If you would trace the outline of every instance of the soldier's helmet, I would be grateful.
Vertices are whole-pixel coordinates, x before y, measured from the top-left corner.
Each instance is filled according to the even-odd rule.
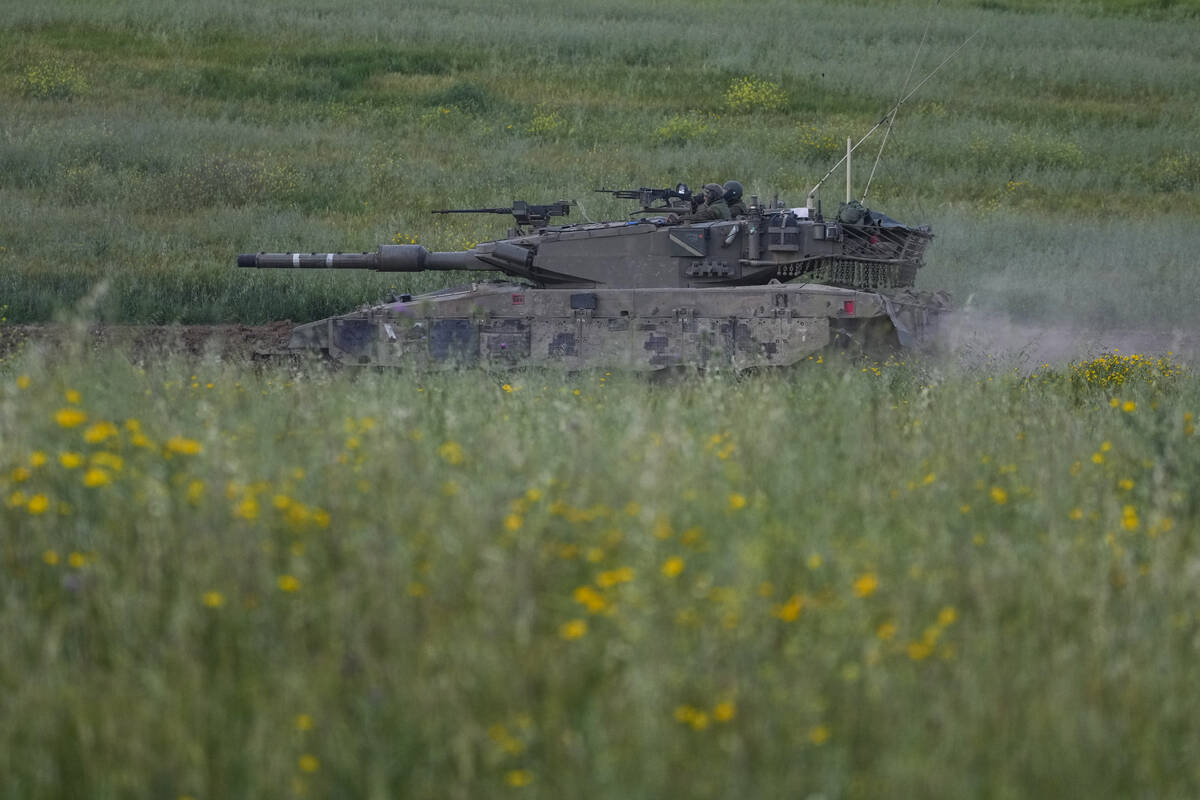
[[[721,184],[710,183],[703,186],[703,192],[705,201],[711,203],[715,202],[723,197],[724,193],[724,188]]]
[[[739,181],[732,180],[725,183],[723,188],[724,198],[730,205],[738,202],[743,198],[743,188]]]

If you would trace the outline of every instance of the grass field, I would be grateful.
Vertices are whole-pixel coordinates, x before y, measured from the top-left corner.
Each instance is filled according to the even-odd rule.
[[[916,365],[811,364],[802,376],[702,380],[665,388],[620,375],[510,375],[256,376],[220,363],[176,362],[145,372],[117,356],[96,365],[31,368],[0,386],[0,428],[4,433],[0,682],[0,784],[8,797],[575,796],[1132,796],[1190,797],[1200,785],[1196,692],[1200,627],[1195,376],[1166,363],[1117,356],[1031,376]]]
[[[13,322],[48,320],[103,284],[108,289],[94,313],[113,322],[306,321],[377,298],[400,279],[400,290],[432,288],[447,276],[245,274],[232,266],[238,251],[369,249],[400,235],[446,250],[501,234],[505,219],[429,216],[431,208],[574,199],[594,218],[625,215],[629,204],[590,192],[598,186],[673,185],[739,178],[750,192],[800,202],[849,137],[864,133],[900,94],[911,64],[914,84],[975,31],[979,35],[906,106],[872,189],[872,200],[901,220],[931,223],[939,236],[923,283],[962,295],[973,292],[992,310],[1027,312],[1039,293],[1073,294],[1067,317],[1190,326],[1197,317],[1186,292],[1198,236],[1200,157],[1193,134],[1200,102],[1195,3],[850,3],[838,6],[775,0],[733,18],[714,3],[626,2],[568,8],[543,0],[502,8],[472,2],[329,4],[183,2],[41,3],[13,0],[0,18],[0,96],[6,108],[0,152],[0,295]],[[862,183],[874,150],[860,158]]]
[[[261,372],[231,361],[95,351],[83,339],[51,351],[32,347],[0,361],[0,796],[18,798],[616,797],[1194,797],[1200,794],[1200,630],[1199,377],[1167,353],[1111,354],[1019,371],[1006,359],[817,360],[775,375],[695,377],[667,385],[624,374]],[[593,219],[629,210],[590,189],[740,178],[749,192],[799,199],[832,162],[845,136],[863,132],[895,98],[930,17],[921,75],[977,29],[981,33],[904,111],[871,195],[888,214],[936,228],[922,287],[952,289],[960,303],[1025,324],[1196,330],[1193,271],[1200,246],[1197,5],[1166,2],[903,2],[719,4],[708,0],[491,6],[458,0],[407,3],[12,2],[0,14],[0,325],[44,321],[205,322],[315,319],[396,289],[435,288],[445,276],[305,275],[235,270],[239,250],[364,249],[397,237],[449,249],[493,236],[506,220],[429,216],[430,208],[578,199]]]

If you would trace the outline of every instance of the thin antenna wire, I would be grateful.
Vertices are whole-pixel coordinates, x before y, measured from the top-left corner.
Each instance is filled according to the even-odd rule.
[[[890,118],[867,181],[860,202],[865,202],[872,182],[875,175],[890,134],[893,129],[900,105],[896,105],[893,109]],[[940,0],[936,0],[929,13],[923,35],[913,59],[899,94],[902,96],[907,89],[917,62],[924,47],[934,14],[940,4]]]
[[[952,52],[919,83],[881,117],[879,121],[851,147],[851,152],[855,150],[888,120],[890,114],[910,98],[926,83],[968,43],[980,33],[981,28],[975,31]],[[808,194],[808,197],[812,197],[829,176],[845,161],[846,156],[842,156],[817,183]]]

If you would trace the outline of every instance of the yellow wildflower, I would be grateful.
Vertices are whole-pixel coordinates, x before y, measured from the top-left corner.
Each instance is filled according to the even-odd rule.
[[[632,581],[634,576],[633,568],[626,566],[615,569],[606,571],[599,574],[596,579],[596,584],[602,588],[607,588],[622,583]]]
[[[938,624],[944,627],[951,625],[957,620],[957,610],[952,606],[945,606],[939,611],[938,618]]]
[[[27,509],[31,515],[39,515],[43,513],[47,510],[49,503],[47,496],[43,494],[36,494],[28,500]]]
[[[1069,519],[1076,521],[1081,520],[1084,516],[1083,512],[1081,508],[1075,507],[1070,511],[1068,515]]]
[[[585,606],[590,613],[599,613],[603,611],[608,607],[608,603],[602,594],[590,586],[585,585],[579,587],[574,591],[573,596],[574,600],[578,603]]]
[[[252,497],[247,497],[234,507],[233,512],[235,515],[243,519],[250,520],[256,519],[258,515],[258,505],[256,500]]]
[[[869,572],[858,577],[853,584],[853,592],[856,597],[865,598],[870,596],[875,593],[879,585],[879,580],[877,575],[873,572]]]
[[[90,461],[93,466],[97,466],[104,467],[114,472],[120,472],[123,468],[124,462],[121,456],[105,451],[101,451],[92,454]]]
[[[566,640],[573,640],[578,639],[586,635],[588,628],[586,620],[580,619],[574,619],[565,623],[560,627],[559,632],[560,636]]]
[[[289,574],[285,574],[278,577],[277,581],[277,585],[280,590],[287,593],[293,593],[299,590],[301,586],[301,582],[294,576]]]
[[[168,439],[165,446],[166,450],[171,453],[185,455],[194,455],[203,451],[202,444],[195,440],[179,436],[175,436]]]
[[[1136,409],[1136,402],[1132,400],[1127,400],[1122,405],[1122,411],[1128,413],[1133,413]]]
[[[28,375],[21,375],[17,377],[16,382],[17,387],[22,390],[27,389],[30,385],[31,381]]]
[[[895,635],[897,627],[894,622],[888,621],[878,626],[875,633],[878,638],[884,641],[890,641]]]
[[[507,531],[514,532],[522,528],[523,520],[520,515],[514,513],[506,516],[503,523],[504,527]]]
[[[87,470],[83,477],[83,482],[86,487],[95,488],[109,484],[112,480],[111,474],[106,470],[96,467],[92,467]]]
[[[456,442],[451,440],[444,443],[438,448],[438,453],[441,458],[451,465],[460,465],[464,460],[464,455],[462,447]]]
[[[83,457],[78,453],[68,451],[59,454],[59,461],[62,466],[68,469],[73,469],[79,467],[83,462]]]
[[[785,622],[792,622],[798,617],[804,606],[804,600],[799,594],[793,594],[785,603],[775,606],[772,613],[775,617]]]
[[[728,506],[730,510],[739,510],[743,508],[747,505],[747,498],[741,493],[734,492],[729,495],[728,502]]]
[[[86,565],[87,561],[86,557],[81,553],[74,551],[68,555],[68,564],[73,568],[79,569]]]
[[[306,773],[314,773],[320,769],[320,763],[317,757],[311,754],[305,754],[300,756],[297,763],[300,770]]]
[[[65,398],[68,403],[75,405],[81,404],[81,394],[76,390],[72,390],[65,391]]]
[[[57,565],[59,562],[59,555],[54,549],[49,549],[43,552],[42,557],[43,562],[48,565],[53,566]]]
[[[1122,478],[1118,483],[1118,487],[1123,490],[1131,490],[1135,485],[1133,480],[1128,478]]]
[[[661,568],[661,572],[664,577],[671,578],[675,578],[684,570],[685,566],[684,559],[678,556],[671,556],[663,564]]]
[[[1127,530],[1132,532],[1137,530],[1140,524],[1139,516],[1135,507],[1131,505],[1124,505],[1122,513],[1122,527]]]
[[[47,457],[45,453],[39,450],[32,453],[30,457],[30,465],[35,468],[42,466],[46,463]]]
[[[305,732],[312,730],[315,724],[313,718],[308,714],[302,713],[295,716],[293,722],[296,731]]]
[[[73,428],[78,426],[87,420],[87,414],[80,410],[75,408],[64,408],[57,411],[54,416],[55,421],[60,427],[67,428]]]
[[[84,433],[84,440],[89,443],[94,444],[102,442],[109,438],[116,436],[118,433],[117,427],[110,422],[105,421],[101,421],[92,424]]]
[[[505,782],[509,787],[516,788],[524,787],[532,783],[534,777],[531,771],[524,769],[516,769],[508,771],[505,775]]]
[[[809,732],[808,737],[811,743],[816,746],[820,746],[826,743],[831,736],[831,731],[829,727],[823,724],[813,727]]]
[[[1005,504],[1008,499],[1008,495],[1005,489],[995,485],[990,491],[990,496],[994,503],[1001,505]]]
[[[909,658],[915,661],[920,661],[926,659],[932,653],[933,649],[932,645],[924,641],[913,641],[906,648]]]
[[[713,718],[719,722],[727,722],[732,720],[736,715],[736,705],[731,701],[726,700],[718,703],[713,710]]]
[[[219,608],[223,605],[225,600],[223,595],[217,591],[207,591],[202,596],[202,603],[209,608]]]

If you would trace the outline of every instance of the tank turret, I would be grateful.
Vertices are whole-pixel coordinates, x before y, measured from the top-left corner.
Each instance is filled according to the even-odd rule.
[[[543,207],[516,202],[512,208],[445,210],[434,213],[512,213],[518,222],[514,236],[457,252],[430,252],[420,245],[383,245],[371,253],[258,253],[238,256],[239,267],[363,269],[391,272],[457,270],[494,271],[526,280],[539,287],[596,286],[638,289],[754,285],[798,279],[858,289],[892,289],[912,286],[932,235],[928,226],[910,227],[856,204],[829,220],[804,208],[765,208],[753,205],[742,218],[683,223],[675,205],[646,206],[636,213],[667,211],[671,213],[610,222],[550,225],[548,215],[531,216],[528,209],[566,209],[566,203]],[[619,196],[640,196],[644,202],[656,190],[607,190]]]

